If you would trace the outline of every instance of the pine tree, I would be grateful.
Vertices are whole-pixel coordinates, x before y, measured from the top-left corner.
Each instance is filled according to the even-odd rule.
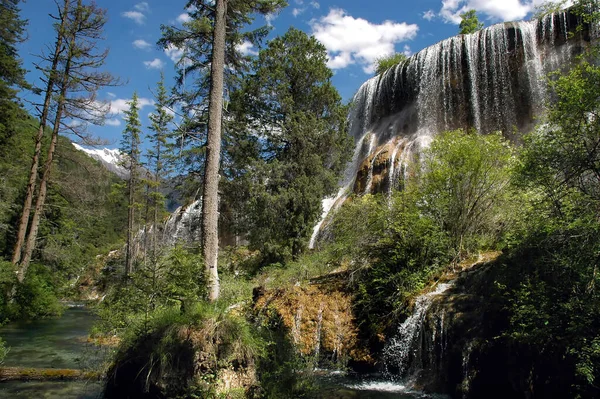
[[[50,111],[52,97],[58,77],[57,72],[65,40],[69,12],[71,5],[71,0],[64,0],[62,7],[58,5],[58,16],[54,19],[59,19],[60,23],[55,25],[56,35],[56,40],[52,55],[42,55],[42,59],[50,63],[50,67],[39,66],[45,73],[45,79],[42,81],[46,84],[44,92],[44,100],[41,105],[40,114],[40,121],[37,135],[36,135],[31,167],[23,206],[17,232],[16,240],[13,251],[12,264],[17,265],[21,260],[23,247],[29,225],[30,214],[37,182],[39,164],[40,160],[42,143],[46,126]]]
[[[152,212],[151,221],[152,228],[151,245],[151,262],[155,263],[157,258],[157,250],[158,246],[157,237],[157,228],[160,218],[164,212],[165,208],[165,197],[160,190],[162,183],[169,174],[169,165],[168,161],[171,157],[169,151],[173,148],[170,144],[169,139],[171,135],[170,129],[170,125],[173,120],[173,116],[168,111],[168,100],[167,91],[164,84],[164,74],[161,72],[161,78],[157,86],[157,91],[155,97],[155,112],[149,116],[151,123],[149,130],[153,133],[148,135],[149,143],[150,147],[148,151],[147,160],[147,167],[152,178],[149,184],[152,191],[149,198],[151,205]]]
[[[186,108],[198,111],[192,123],[206,124],[205,165],[204,164],[202,245],[209,290],[209,300],[214,301],[219,297],[219,285],[217,265],[218,251],[218,192],[221,149],[221,134],[224,90],[225,86],[225,64],[231,73],[228,77],[244,69],[247,58],[240,54],[238,47],[245,39],[257,43],[269,31],[265,28],[243,32],[243,28],[253,22],[252,14],[257,13],[267,14],[276,11],[286,4],[283,0],[216,0],[213,5],[209,0],[193,0],[188,2],[186,9],[194,10],[190,13],[191,20],[181,30],[170,27],[163,27],[163,36],[160,43],[167,48],[176,47],[184,50],[184,56],[180,62],[183,70],[180,76],[179,84],[184,84],[186,76],[193,72],[199,76],[194,87],[196,91],[185,95]],[[232,78],[227,80],[231,85],[236,80]],[[210,62],[210,75],[207,69]]]
[[[476,32],[480,30],[484,27],[484,24],[480,22],[477,15],[475,10],[470,10],[460,15],[461,21],[459,27],[459,34],[470,34]]]
[[[140,181],[140,149],[141,125],[139,117],[139,106],[137,93],[134,92],[133,96],[129,104],[129,109],[125,111],[126,126],[124,131],[120,149],[124,157],[123,165],[129,173],[127,181],[128,203],[128,219],[125,266],[125,277],[130,276],[133,271],[133,264],[135,255],[134,250],[134,244],[136,220],[136,216],[135,209],[140,206],[137,200]]]
[[[97,91],[103,87],[113,85],[118,82],[109,74],[96,70],[104,64],[108,51],[97,51],[97,42],[102,36],[106,20],[105,11],[93,5],[83,5],[82,0],[77,0],[76,4],[67,15],[66,34],[66,49],[60,61],[60,68],[56,71],[57,77],[56,85],[59,90],[59,94],[56,100],[53,131],[40,182],[34,213],[32,218],[23,256],[18,272],[19,281],[22,281],[32,257],[36,242],[40,222],[44,207],[59,134],[63,126],[69,126],[69,131],[78,135],[84,139],[90,138],[85,132],[86,123],[92,123],[101,124],[108,109],[96,100]],[[63,122],[65,118],[77,121],[82,124],[67,125]],[[84,130],[77,127],[83,126]]]
[[[0,151],[5,144],[7,139],[12,136],[15,123],[21,113],[17,95],[19,89],[28,87],[25,81],[25,71],[22,67],[22,62],[18,55],[17,44],[23,41],[26,21],[19,19],[19,10],[18,5],[21,0],[0,0],[0,119]]]
[[[290,257],[297,257],[305,247],[313,227],[321,213],[321,200],[337,189],[339,178],[349,156],[351,144],[346,127],[347,108],[342,104],[340,96],[331,81],[333,73],[327,66],[327,54],[324,46],[301,31],[292,28],[283,36],[270,41],[266,49],[262,50],[254,64],[254,73],[247,76],[241,89],[233,94],[230,108],[235,124],[227,152],[232,163],[227,169],[227,197],[238,201],[231,206],[246,217],[242,220],[242,232],[247,234],[253,248],[260,249],[269,261],[280,262]]]

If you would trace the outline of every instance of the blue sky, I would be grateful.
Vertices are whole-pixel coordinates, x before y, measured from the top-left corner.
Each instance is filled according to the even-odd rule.
[[[291,26],[315,35],[328,49],[330,67],[335,71],[333,82],[345,100],[350,100],[362,83],[372,76],[373,61],[379,56],[395,51],[409,55],[457,33],[460,13],[474,8],[486,26],[499,22],[529,18],[534,7],[544,0],[289,0],[289,6],[276,16],[258,17],[257,23],[272,25],[271,37],[282,34]],[[108,10],[108,17],[104,44],[110,51],[105,69],[125,81],[125,85],[102,90],[100,98],[111,103],[112,116],[103,127],[90,127],[91,132],[112,143],[109,147],[117,147],[124,125],[120,114],[126,107],[127,101],[135,89],[141,99],[143,124],[148,125],[148,115],[152,110],[152,91],[163,69],[169,86],[173,83],[175,54],[166,52],[155,45],[160,36],[160,24],[177,25],[186,19],[185,0],[96,0],[97,5]],[[30,82],[40,84],[33,63],[37,60],[35,55],[54,42],[54,34],[48,13],[55,13],[55,3],[51,0],[27,0],[22,6],[22,17],[29,20],[28,39],[21,47],[21,54]],[[245,47],[246,51],[253,53],[258,49]]]

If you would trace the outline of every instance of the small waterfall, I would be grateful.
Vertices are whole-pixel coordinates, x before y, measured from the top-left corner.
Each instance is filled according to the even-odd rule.
[[[321,302],[319,309],[317,317],[317,324],[315,334],[315,345],[314,354],[315,364],[318,364],[321,346],[322,331],[323,317],[324,304]]]
[[[292,326],[291,333],[294,343],[297,347],[300,343],[301,341],[301,327],[302,321],[303,307],[301,304],[298,308],[294,317],[294,322]]]
[[[366,184],[364,194],[368,194],[371,193],[372,184],[373,180],[373,171],[375,163],[383,150],[383,148],[382,147],[379,151],[374,154],[370,162],[368,175]]]
[[[348,166],[337,196],[324,202],[322,218],[314,229],[309,246],[313,248],[330,212],[341,205],[353,187],[360,190],[356,194],[368,193],[372,190],[374,156],[384,145],[394,148],[386,177],[381,175],[379,181],[390,181],[389,187],[395,186],[398,171],[402,169],[404,177],[408,175],[408,164],[412,157],[428,146],[435,135],[443,131],[472,128],[483,134],[501,131],[509,138],[514,132],[527,133],[535,126],[546,99],[544,79],[548,73],[568,66],[595,37],[597,27],[588,27],[582,32],[575,32],[580,19],[567,11],[561,11],[538,20],[504,23],[494,25],[469,35],[457,35],[422,50],[383,74],[370,79],[361,86],[354,98],[349,117],[349,131],[356,144],[354,156]],[[358,170],[368,157],[372,158],[366,186],[354,185]],[[398,156],[402,159],[400,168],[395,166]]]
[[[439,284],[434,291],[422,295],[417,298],[414,306],[413,314],[404,321],[398,328],[396,335],[388,341],[384,349],[384,358],[386,369],[390,377],[404,377],[412,369],[420,367],[423,357],[421,341],[423,334],[425,318],[434,298],[442,294],[452,287],[454,283],[447,283],[443,284]],[[443,318],[441,325],[436,331],[443,330]],[[410,367],[415,365],[418,367]]]
[[[323,212],[320,220],[314,228],[309,244],[309,248],[313,249],[318,239],[322,227],[331,211],[335,211],[344,201],[349,194],[359,167],[359,161],[364,157],[365,149],[365,140],[368,134],[364,134],[358,141],[352,159],[347,168],[345,173],[343,182],[336,196],[331,198],[327,198],[322,201],[322,206]],[[372,151],[371,144],[373,142],[371,138],[368,151]]]
[[[471,373],[471,355],[473,351],[474,346],[474,342],[469,342],[466,346],[463,352],[462,362],[463,374],[463,379],[461,389],[463,393],[463,398],[467,398],[470,388],[472,376]]]

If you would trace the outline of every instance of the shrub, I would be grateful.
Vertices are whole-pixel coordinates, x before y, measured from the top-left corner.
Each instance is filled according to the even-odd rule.
[[[216,388],[219,374],[222,370],[230,369],[242,372],[248,368],[252,368],[256,359],[262,356],[265,350],[265,345],[250,323],[235,309],[222,302],[211,304],[200,302],[183,313],[178,308],[166,308],[153,312],[148,322],[133,323],[128,329],[108,374],[109,378],[105,393],[106,397],[116,398],[132,396],[141,397],[155,397],[160,394],[169,397],[213,397],[217,395]]]

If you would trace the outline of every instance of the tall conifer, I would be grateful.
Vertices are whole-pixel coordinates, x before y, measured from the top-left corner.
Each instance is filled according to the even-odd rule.
[[[133,271],[133,264],[135,255],[134,250],[134,242],[136,221],[135,210],[139,205],[137,201],[140,179],[140,149],[141,125],[139,117],[139,106],[137,93],[134,92],[133,96],[129,104],[129,109],[125,111],[126,126],[124,131],[120,149],[124,156],[123,162],[123,166],[128,170],[129,174],[127,181],[128,203],[128,219],[125,266],[125,277],[130,276]]]

